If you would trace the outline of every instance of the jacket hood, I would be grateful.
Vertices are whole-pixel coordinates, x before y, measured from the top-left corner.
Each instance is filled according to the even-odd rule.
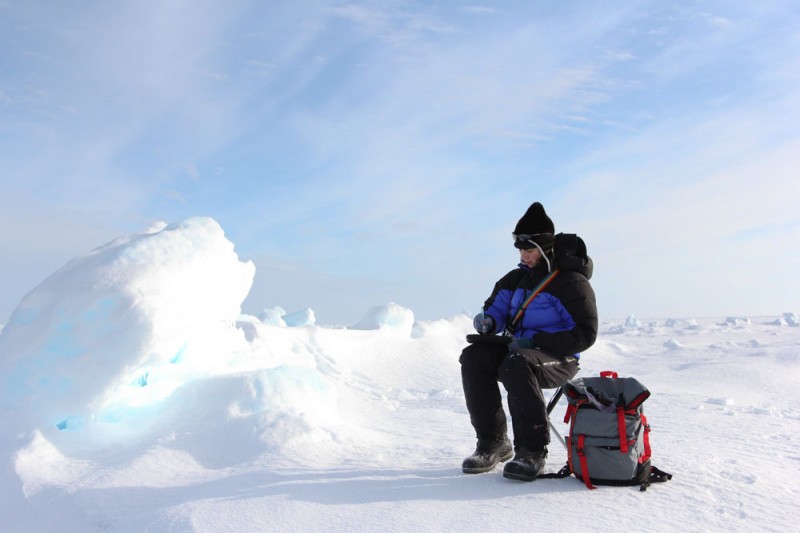
[[[583,275],[590,280],[593,273],[593,262],[590,256],[583,257],[571,255],[566,256],[557,257],[557,263],[556,267],[563,271],[572,271],[577,272]]]

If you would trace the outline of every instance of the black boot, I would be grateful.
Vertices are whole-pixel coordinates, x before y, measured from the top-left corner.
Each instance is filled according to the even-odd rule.
[[[532,450],[520,447],[516,451],[514,459],[506,464],[504,468],[503,476],[510,479],[525,481],[533,481],[544,471],[546,462],[547,454],[546,448],[537,450]]]
[[[499,462],[506,461],[513,456],[513,447],[505,434],[502,438],[494,440],[489,440],[479,439],[477,445],[475,452],[470,456],[464,459],[462,466],[462,472],[469,474],[473,474],[486,472],[492,470]]]

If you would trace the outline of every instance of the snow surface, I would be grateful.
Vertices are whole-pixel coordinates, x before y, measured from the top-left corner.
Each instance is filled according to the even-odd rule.
[[[501,469],[482,475],[462,475],[459,463],[475,446],[461,390],[458,356],[472,327],[469,315],[416,323],[412,311],[394,303],[374,307],[352,327],[318,327],[311,308],[292,313],[275,306],[254,317],[239,314],[254,275],[254,265],[240,260],[216,221],[195,218],[121,238],[71,261],[23,298],[0,336],[0,469],[0,531],[567,531],[790,531],[800,519],[797,503],[800,423],[797,388],[800,329],[794,312],[760,317],[637,319],[602,322],[600,339],[581,359],[583,377],[608,369],[636,377],[653,392],[645,407],[651,426],[655,465],[675,475],[672,481],[648,489],[603,487],[591,492],[574,478],[523,483],[502,479]],[[556,470],[567,456],[554,438],[548,468]],[[552,419],[565,434],[562,403]]]

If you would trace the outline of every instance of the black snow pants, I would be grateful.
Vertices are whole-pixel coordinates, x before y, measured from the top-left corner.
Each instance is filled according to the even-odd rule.
[[[479,440],[494,440],[506,434],[507,424],[498,382],[502,382],[506,390],[514,437],[514,447],[535,450],[544,448],[550,441],[546,403],[541,389],[558,388],[576,375],[579,369],[578,360],[572,356],[557,356],[533,349],[521,349],[509,352],[507,345],[487,343],[476,343],[465,347],[460,357],[463,388],[471,422]]]

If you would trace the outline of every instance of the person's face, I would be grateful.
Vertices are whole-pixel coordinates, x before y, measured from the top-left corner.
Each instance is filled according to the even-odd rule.
[[[529,249],[520,249],[520,258],[522,263],[531,268],[537,264],[541,258],[541,253],[538,248],[534,247]]]

